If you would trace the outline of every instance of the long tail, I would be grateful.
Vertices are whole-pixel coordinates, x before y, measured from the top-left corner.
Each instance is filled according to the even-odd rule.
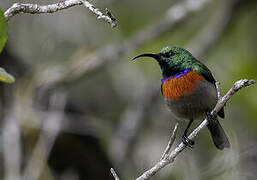
[[[210,123],[207,126],[211,134],[212,138],[213,141],[215,145],[218,149],[223,150],[225,148],[229,148],[230,146],[229,140],[228,139],[225,133],[225,132],[221,126],[218,120],[213,120],[208,122]]]

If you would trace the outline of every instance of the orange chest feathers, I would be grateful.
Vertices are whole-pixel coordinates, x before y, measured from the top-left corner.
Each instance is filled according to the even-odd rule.
[[[199,82],[204,80],[204,77],[198,74],[193,72],[191,69],[186,71],[182,74],[173,76],[162,80],[161,88],[162,94],[165,98],[172,99],[177,99],[182,96],[183,96],[185,92],[189,92],[189,93],[193,91]]]

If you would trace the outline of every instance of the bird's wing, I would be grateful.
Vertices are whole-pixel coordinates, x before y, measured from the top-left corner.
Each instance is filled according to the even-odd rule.
[[[205,65],[198,61],[198,62],[193,65],[193,70],[194,72],[199,74],[202,75],[205,79],[211,83],[215,84],[216,82],[216,81],[213,76],[211,72]]]
[[[197,62],[193,67],[194,72],[195,72],[201,75],[209,82],[215,84],[216,82],[216,81],[213,76],[211,72],[205,65],[198,61]],[[216,114],[222,118],[224,118],[225,117],[224,108],[223,108]]]

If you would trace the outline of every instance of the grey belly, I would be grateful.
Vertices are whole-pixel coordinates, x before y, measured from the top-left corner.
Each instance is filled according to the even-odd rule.
[[[169,108],[174,115],[179,119],[196,119],[204,116],[206,112],[212,110],[216,104],[217,100],[217,93],[215,85],[206,81],[202,82],[199,82],[199,83],[195,89],[190,93],[186,93],[178,99],[174,100],[172,100],[165,98],[165,100]]]

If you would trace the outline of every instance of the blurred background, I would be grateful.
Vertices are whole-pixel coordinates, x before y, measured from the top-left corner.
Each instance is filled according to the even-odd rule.
[[[163,46],[172,45],[184,47],[210,68],[216,80],[220,82],[223,95],[235,81],[242,78],[257,79],[257,22],[257,0],[161,0],[96,0],[91,2],[102,11],[107,7],[117,19],[118,25],[115,29],[102,20],[98,20],[89,10],[82,6],[77,6],[51,14],[42,14],[38,15],[22,14],[13,17],[8,24],[9,39],[4,50],[0,55],[0,66],[15,76],[16,82],[12,85],[0,83],[0,179],[81,180],[113,179],[109,169],[113,166],[122,179],[134,179],[151,167],[160,159],[175,123],[174,119],[162,100],[160,92],[160,71],[157,63],[153,60],[144,59],[134,62],[130,61],[133,56],[147,52],[158,52]],[[257,89],[256,85],[241,91],[234,95],[225,108],[226,118],[220,121],[231,142],[231,149],[218,151],[212,143],[208,130],[204,129],[197,138],[194,149],[187,149],[176,158],[175,162],[158,172],[152,179],[175,180],[203,180],[207,179],[232,180],[257,179]],[[24,3],[52,4],[59,1],[23,0]],[[0,7],[6,11],[15,1],[0,1]],[[181,123],[175,144],[179,144],[185,124]],[[195,120],[194,127],[200,123]]]

